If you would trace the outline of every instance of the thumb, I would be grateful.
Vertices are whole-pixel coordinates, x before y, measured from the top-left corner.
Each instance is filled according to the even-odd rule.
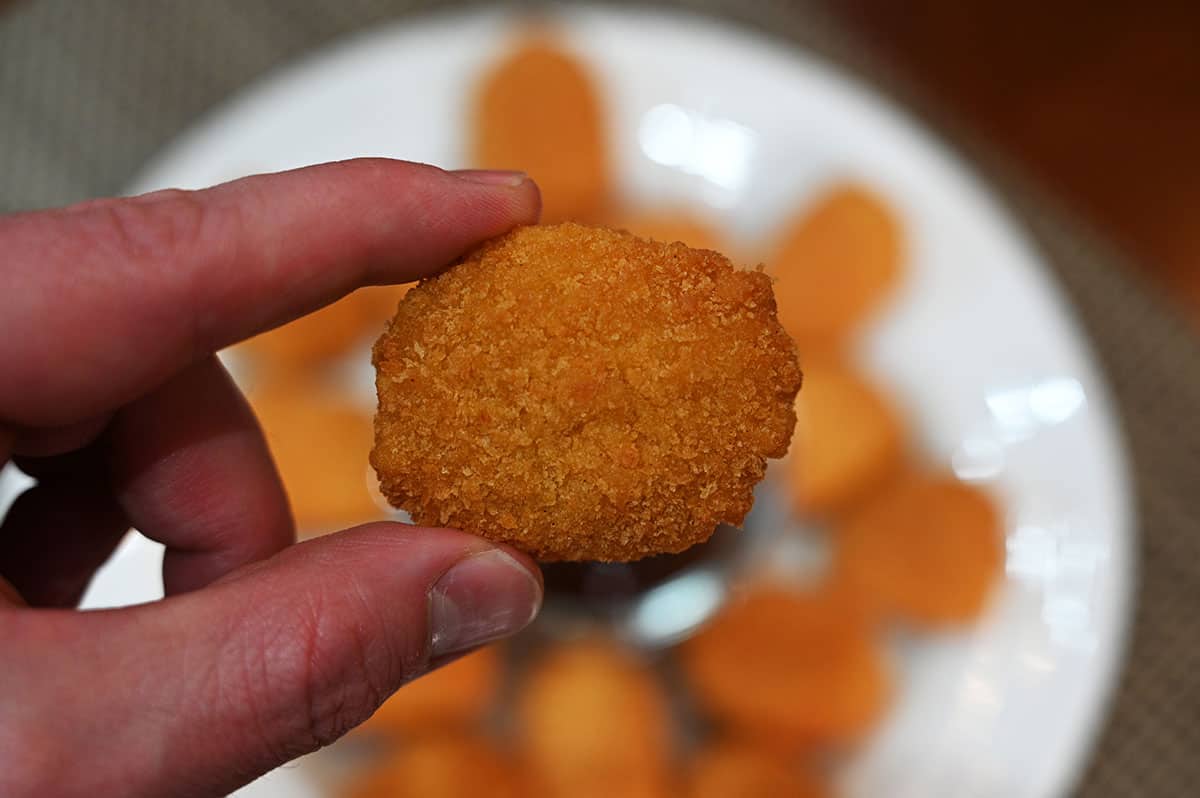
[[[541,606],[542,586],[536,567],[521,555],[461,532],[379,523],[294,546],[202,590],[134,608],[88,613],[17,609],[0,609],[0,632],[6,640],[5,691],[13,700],[0,709],[0,754],[0,795],[30,795],[51,782],[62,795],[94,794],[201,796],[222,794],[295,757],[329,743],[365,719],[399,686],[458,653],[521,630]]]

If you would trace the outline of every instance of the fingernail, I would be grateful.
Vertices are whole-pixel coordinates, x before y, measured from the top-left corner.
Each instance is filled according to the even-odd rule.
[[[518,632],[530,623],[540,608],[543,590],[535,576],[512,556],[499,549],[492,549],[468,557],[456,564],[435,583],[429,594],[430,658],[434,659],[465,650]]]
[[[528,180],[528,175],[521,171],[464,169],[451,172],[453,174],[465,180],[486,185],[516,187]]]

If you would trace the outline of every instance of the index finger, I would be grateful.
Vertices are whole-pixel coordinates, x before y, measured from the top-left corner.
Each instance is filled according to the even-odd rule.
[[[62,425],[113,410],[158,385],[180,369],[225,346],[307,313],[364,285],[408,282],[437,271],[474,244],[537,219],[540,198],[533,183],[518,173],[451,173],[429,166],[382,159],[363,159],[247,178],[200,191],[165,191],[129,199],[99,200],[64,209],[0,217],[0,279],[7,289],[0,294],[0,420],[22,426]]]

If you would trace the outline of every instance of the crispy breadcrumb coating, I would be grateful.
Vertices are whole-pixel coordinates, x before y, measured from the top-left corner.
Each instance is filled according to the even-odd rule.
[[[442,274],[424,281],[404,298],[394,319],[373,350],[380,404],[372,458],[384,494],[421,524],[453,526],[515,546],[543,560],[625,561],[685,549],[708,538],[719,523],[739,525],[752,504],[752,487],[763,477],[767,458],[785,454],[795,422],[793,402],[802,380],[793,345],[777,321],[770,279],[762,272],[738,271],[719,253],[641,239],[627,233],[567,223],[520,228],[482,246]]]

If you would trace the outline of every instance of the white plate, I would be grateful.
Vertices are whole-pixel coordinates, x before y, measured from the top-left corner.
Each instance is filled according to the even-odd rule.
[[[666,200],[718,209],[744,243],[762,234],[829,180],[857,175],[877,187],[900,213],[911,243],[909,280],[870,334],[862,355],[908,406],[929,457],[954,466],[962,478],[988,481],[1007,511],[1008,579],[988,618],[970,634],[904,645],[902,691],[894,713],[846,771],[848,795],[901,797],[1052,796],[1067,790],[1081,769],[1120,661],[1130,611],[1133,549],[1130,493],[1113,410],[1082,335],[1038,253],[970,170],[898,109],[854,80],[792,48],[701,18],[653,12],[584,9],[561,12],[567,36],[599,76],[607,96],[617,166],[624,191],[638,200]],[[356,156],[385,156],[464,166],[464,130],[472,81],[506,44],[501,13],[426,18],[377,28],[275,73],[219,108],[160,155],[131,190],[204,186],[243,174]],[[87,598],[92,605],[152,598],[159,587],[151,548],[135,540],[110,564]],[[257,798],[301,794],[298,771],[282,771],[240,793]]]

